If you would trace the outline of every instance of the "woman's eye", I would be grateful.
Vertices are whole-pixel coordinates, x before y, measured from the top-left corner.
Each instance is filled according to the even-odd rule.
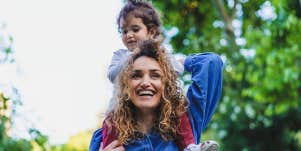
[[[139,74],[133,74],[129,77],[132,79],[136,79],[141,77],[141,75]]]
[[[161,78],[161,75],[159,74],[153,74],[150,76],[156,79]]]

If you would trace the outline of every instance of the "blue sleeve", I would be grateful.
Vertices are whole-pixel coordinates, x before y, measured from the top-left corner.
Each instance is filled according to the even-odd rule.
[[[129,51],[124,49],[120,49],[120,50],[115,51],[112,57],[112,59],[108,69],[108,75],[107,75],[110,81],[113,83],[117,76],[120,72],[125,63],[129,57],[130,56],[130,52]]]
[[[197,144],[199,145],[202,132],[206,127],[211,119],[212,116],[215,110],[221,95],[222,89],[222,69],[223,63],[221,59],[217,54],[211,53],[204,53],[200,54],[197,54],[189,56],[185,59],[184,65],[185,71],[192,73],[192,83],[189,87],[187,93],[187,98],[190,102],[188,112],[193,133]]]
[[[102,128],[99,129],[94,132],[90,142],[89,151],[99,151],[101,142],[102,142],[102,138],[103,136],[102,132]]]

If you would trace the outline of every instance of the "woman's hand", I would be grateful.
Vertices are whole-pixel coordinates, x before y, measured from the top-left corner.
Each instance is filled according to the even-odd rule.
[[[124,147],[116,140],[115,140],[107,146],[103,149],[102,150],[102,146],[101,146],[99,151],[125,151]]]

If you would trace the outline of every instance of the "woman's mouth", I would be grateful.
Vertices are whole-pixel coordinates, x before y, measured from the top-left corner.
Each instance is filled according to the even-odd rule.
[[[152,96],[156,93],[154,91],[148,90],[140,90],[142,91],[138,91],[137,94],[140,96]]]

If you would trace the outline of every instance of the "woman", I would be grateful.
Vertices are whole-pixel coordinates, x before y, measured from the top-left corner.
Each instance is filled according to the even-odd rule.
[[[167,60],[165,55],[158,44],[151,41],[145,41],[139,48],[140,50],[129,60],[127,65],[118,78],[116,96],[118,103],[111,116],[104,121],[108,132],[117,136],[117,140],[113,141],[102,150],[166,150],[178,150],[176,143],[179,133],[178,129],[180,121],[180,117],[187,111],[195,139],[199,144],[202,131],[207,125],[215,109],[221,93],[222,75],[221,77],[222,67],[222,62],[218,56],[212,53],[198,54],[187,57],[184,64],[185,70],[192,73],[192,83],[188,90],[187,96],[189,101],[189,105],[186,109],[186,100],[176,82],[177,75]],[[103,137],[102,129],[98,129],[93,135],[90,146],[90,150],[99,150],[101,142],[105,141]]]

